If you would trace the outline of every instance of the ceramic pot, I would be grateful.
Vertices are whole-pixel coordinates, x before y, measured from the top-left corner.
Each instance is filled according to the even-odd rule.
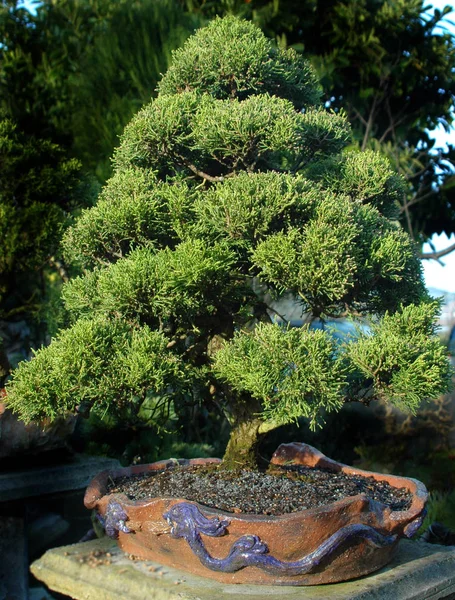
[[[383,504],[369,499],[363,494],[351,497],[316,508],[279,516],[230,513],[177,498],[156,498],[144,501],[131,501],[122,493],[107,494],[107,481],[111,478],[156,471],[174,467],[177,461],[171,460],[100,473],[92,482],[87,490],[84,501],[87,508],[97,510],[108,534],[117,538],[121,548],[129,554],[226,583],[246,583],[276,585],[311,585],[349,580],[375,571],[389,562],[400,538],[413,536],[422,522],[428,493],[422,483],[412,479],[362,471],[331,460],[309,445],[298,443],[282,444],[272,457],[271,463],[325,468],[331,471],[373,477],[398,488],[407,488],[412,495],[411,507],[404,511],[393,511]],[[193,465],[219,462],[218,459],[177,460],[180,465]]]

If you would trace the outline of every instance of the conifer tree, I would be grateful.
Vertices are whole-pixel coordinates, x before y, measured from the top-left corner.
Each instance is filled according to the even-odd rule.
[[[313,428],[323,424],[324,413],[339,410],[346,401],[381,398],[412,412],[424,398],[436,396],[447,390],[450,370],[445,351],[434,334],[438,303],[427,296],[414,243],[397,223],[397,203],[403,184],[383,158],[372,152],[342,153],[350,138],[350,127],[343,112],[326,111],[320,104],[320,89],[310,66],[292,50],[277,49],[253,24],[227,16],[198,31],[173,57],[173,63],[160,82],[158,97],[142,109],[126,128],[114,157],[115,170],[94,207],[86,210],[64,236],[63,246],[67,261],[80,268],[81,275],[67,283],[62,294],[73,323],[28,363],[21,363],[8,387],[8,404],[25,420],[53,417],[76,409],[103,414],[108,410],[147,412],[157,420],[172,406],[178,411],[179,401],[219,404],[233,428],[223,462],[228,469],[256,466],[256,447],[263,433],[305,416]],[[275,295],[292,294],[308,318],[305,327],[293,328],[277,323],[263,290]],[[312,328],[310,321],[347,318],[370,323],[351,338],[340,342],[327,330]]]
[[[56,251],[70,211],[88,204],[90,186],[82,171],[79,161],[68,157],[64,149],[50,140],[27,135],[5,111],[0,110],[0,301],[0,319],[8,320],[21,315],[31,321],[36,314],[45,294],[44,290],[45,270],[48,263],[55,265],[55,260],[50,257]]]

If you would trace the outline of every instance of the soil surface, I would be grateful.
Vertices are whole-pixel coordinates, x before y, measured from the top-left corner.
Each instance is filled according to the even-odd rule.
[[[108,493],[125,493],[130,500],[143,500],[159,497],[181,498],[228,512],[273,515],[284,514],[317,507],[341,499],[363,493],[370,498],[387,505],[393,510],[406,510],[411,505],[411,495],[406,488],[394,488],[386,482],[380,482],[370,477],[353,476],[321,469],[300,466],[274,467],[273,473],[268,473],[245,471],[234,473],[223,471],[213,466],[203,466],[181,467],[177,466],[163,471],[119,478],[111,482],[108,488]]]

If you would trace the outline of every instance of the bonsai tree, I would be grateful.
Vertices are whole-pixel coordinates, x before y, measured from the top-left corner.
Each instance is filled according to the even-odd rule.
[[[73,324],[17,369],[8,387],[7,402],[25,421],[53,417],[68,411],[134,413],[155,422],[189,402],[221,405],[232,431],[223,462],[227,469],[254,468],[260,436],[280,426],[306,416],[312,429],[322,424],[326,413],[355,400],[367,403],[377,397],[414,412],[424,398],[437,396],[447,390],[450,370],[445,350],[434,335],[439,304],[427,295],[415,246],[396,221],[404,184],[377,153],[344,151],[350,140],[350,127],[343,112],[329,112],[319,103],[320,89],[310,66],[292,50],[277,49],[254,25],[230,16],[209,23],[174,53],[173,63],[159,84],[157,97],[137,114],[125,130],[113,160],[115,172],[102,191],[96,206],[84,211],[62,239],[66,259],[82,273],[65,284],[63,298]],[[291,294],[300,305],[307,324],[291,329],[268,305],[267,298]],[[312,322],[344,318],[365,323],[352,337],[339,343],[328,329],[312,327]]]

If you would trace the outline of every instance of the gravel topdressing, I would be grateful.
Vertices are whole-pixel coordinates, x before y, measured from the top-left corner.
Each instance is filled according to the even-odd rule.
[[[406,510],[411,505],[411,495],[406,488],[394,488],[386,482],[379,482],[370,477],[353,476],[321,469],[298,466],[276,468],[273,474],[245,471],[236,474],[205,466],[177,467],[149,474],[118,478],[108,486],[108,493],[124,492],[130,500],[143,500],[159,497],[181,498],[229,512],[271,515],[278,515],[318,507],[343,498],[364,493],[370,498],[389,506],[393,510]]]

